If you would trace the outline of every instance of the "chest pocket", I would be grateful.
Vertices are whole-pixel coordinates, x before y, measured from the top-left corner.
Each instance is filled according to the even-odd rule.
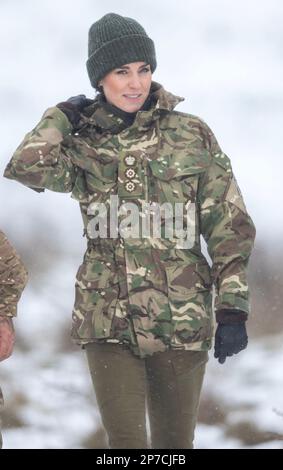
[[[149,166],[152,178],[149,178],[150,186],[150,198],[162,206],[165,203],[171,205],[168,209],[169,212],[161,211],[164,215],[163,219],[161,218],[161,226],[167,227],[172,242],[176,243],[176,247],[182,249],[190,249],[194,245],[199,243],[199,232],[197,210],[197,196],[199,180],[200,176],[206,169],[209,163],[209,153],[204,149],[193,148],[188,145],[185,149],[183,142],[179,149],[172,148],[171,152],[161,154],[154,159],[149,160]]]
[[[90,137],[78,137],[75,140],[71,148],[68,149],[68,154],[72,161],[78,168],[80,172],[84,175],[85,190],[91,193],[97,193],[98,197],[109,193],[117,185],[118,171],[118,156],[113,148],[110,144],[103,146],[94,145]]]
[[[206,150],[192,149],[183,150],[178,151],[177,149],[166,155],[162,155],[155,159],[149,160],[149,164],[150,170],[154,178],[155,178],[153,192],[158,196],[158,200],[161,204],[165,202],[174,203],[182,203],[186,204],[188,201],[195,202],[197,194],[198,182],[201,173],[205,171],[209,161],[209,154]]]

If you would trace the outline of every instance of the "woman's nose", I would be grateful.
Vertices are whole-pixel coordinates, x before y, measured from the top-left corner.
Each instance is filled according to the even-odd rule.
[[[137,75],[131,75],[133,76],[129,77],[129,86],[134,89],[140,89],[141,85],[141,81],[139,76]]]

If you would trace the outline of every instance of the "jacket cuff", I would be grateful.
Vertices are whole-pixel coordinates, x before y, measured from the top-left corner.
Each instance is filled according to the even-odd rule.
[[[225,310],[236,311],[241,311],[246,312],[248,315],[250,311],[249,293],[247,291],[246,295],[240,295],[237,293],[223,292],[215,296],[215,311]]]
[[[216,321],[217,323],[226,324],[234,324],[241,323],[245,322],[248,318],[248,314],[246,312],[239,310],[233,309],[235,310],[224,309],[216,311]]]

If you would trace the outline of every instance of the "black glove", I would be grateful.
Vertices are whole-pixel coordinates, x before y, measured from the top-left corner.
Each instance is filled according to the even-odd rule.
[[[66,115],[73,127],[76,127],[80,119],[80,113],[84,108],[84,107],[88,106],[94,102],[94,100],[89,99],[88,100],[84,94],[81,94],[70,98],[66,101],[58,103],[56,106]]]
[[[227,356],[231,356],[234,354],[236,354],[247,347],[248,342],[248,338],[246,330],[245,322],[241,322],[233,324],[218,324],[215,336],[215,347],[214,357],[219,359],[218,360],[221,365],[225,362]]]

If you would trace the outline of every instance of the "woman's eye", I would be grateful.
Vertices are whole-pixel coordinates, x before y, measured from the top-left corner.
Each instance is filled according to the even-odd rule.
[[[142,69],[140,72],[144,73],[144,72],[146,73],[150,71],[150,69],[148,68],[144,68],[146,69]],[[118,73],[116,74],[123,74],[128,72],[125,70],[120,70],[116,72]]]

